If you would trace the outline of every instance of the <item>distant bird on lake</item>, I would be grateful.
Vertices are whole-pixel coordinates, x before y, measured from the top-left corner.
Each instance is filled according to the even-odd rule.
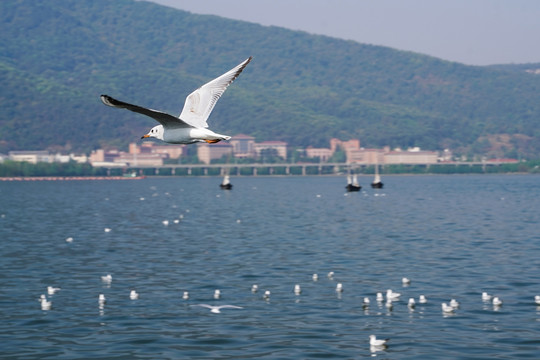
[[[139,298],[139,294],[135,291],[137,290],[131,290],[130,294],[130,298],[131,300],[135,300]]]
[[[42,294],[39,301],[40,301],[41,305],[41,309],[45,311],[50,310],[52,306],[52,302],[47,300],[45,295],[43,294]]]
[[[47,289],[48,294],[50,295],[54,295],[57,291],[61,290],[61,288],[51,287],[53,286],[48,286]]]
[[[455,311],[455,308],[451,306],[446,303],[442,303],[441,306],[443,313],[447,313],[447,314],[456,312]]]
[[[495,306],[500,306],[504,303],[503,302],[499,297],[495,296],[494,298],[493,296],[492,304]]]
[[[232,82],[237,78],[251,60],[251,56],[243,62],[229,71],[202,86],[187,96],[183,109],[179,117],[176,117],[160,111],[149,109],[117,100],[107,95],[101,95],[101,99],[104,104],[112,107],[123,108],[151,117],[161,124],[156,126],[141,138],[155,138],[168,143],[181,144],[189,144],[199,142],[215,143],[224,140],[229,140],[230,136],[219,134],[208,129],[207,120],[218,100]]]
[[[222,305],[216,306],[205,304],[197,304],[195,305],[190,305],[192,306],[196,306],[208,308],[213,313],[221,313],[221,311],[220,310],[225,308],[238,309],[243,309],[242,307],[231,305]]]
[[[371,335],[369,336],[370,342],[370,346],[379,347],[385,347],[389,339],[378,339],[377,340],[376,335]]]

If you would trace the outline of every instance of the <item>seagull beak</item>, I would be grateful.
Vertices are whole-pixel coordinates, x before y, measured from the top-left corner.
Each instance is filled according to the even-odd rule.
[[[147,133],[146,135],[142,136],[141,139],[147,138],[150,137]]]

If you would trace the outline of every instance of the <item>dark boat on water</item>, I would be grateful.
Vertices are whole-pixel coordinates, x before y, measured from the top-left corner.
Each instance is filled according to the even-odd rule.
[[[220,183],[220,188],[224,190],[231,190],[233,186],[230,182],[230,180],[229,175],[225,175],[221,184]]]
[[[345,187],[348,192],[351,192],[360,191],[361,187],[358,182],[356,174],[355,176],[354,174],[352,178],[351,175],[348,175],[347,178],[347,183],[346,187]]]
[[[373,182],[372,181],[371,186],[372,188],[376,188],[378,189],[383,188],[384,184],[381,181],[381,179],[378,170],[378,165],[376,165],[375,168],[375,176]]]

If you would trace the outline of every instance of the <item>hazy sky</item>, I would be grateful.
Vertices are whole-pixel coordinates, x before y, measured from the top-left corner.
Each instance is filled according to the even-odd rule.
[[[388,46],[396,49],[409,50],[471,65],[479,65],[540,62],[540,0],[150,0],[157,3],[200,14],[210,14],[267,25],[273,25],[371,44]]]

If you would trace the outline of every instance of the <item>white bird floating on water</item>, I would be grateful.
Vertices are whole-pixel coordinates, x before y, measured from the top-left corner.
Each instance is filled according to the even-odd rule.
[[[296,284],[294,287],[294,291],[295,295],[300,295],[301,293],[301,288],[299,284]]]
[[[72,243],[73,241],[73,237],[69,237],[64,240],[68,243]]]
[[[50,286],[48,286],[47,289],[47,293],[50,295],[54,295],[57,291],[61,290],[61,288],[57,288]]]
[[[199,142],[215,143],[224,140],[229,140],[230,136],[219,134],[208,129],[207,120],[218,100],[232,82],[237,78],[251,60],[251,56],[239,65],[215,79],[202,86],[187,96],[183,109],[179,117],[176,117],[160,111],[153,110],[119,101],[107,95],[101,95],[101,99],[104,104],[112,107],[123,108],[151,117],[161,124],[156,126],[141,138],[155,138],[168,143],[183,144],[189,144]]]
[[[268,290],[266,290],[263,296],[264,299],[268,300],[270,298],[271,292]]]
[[[342,283],[338,283],[336,286],[336,292],[340,293],[343,292],[343,287]]]
[[[411,281],[409,278],[405,277],[403,277],[402,280],[402,284],[404,285],[408,285],[412,282]]]
[[[334,275],[334,272],[332,271],[330,271],[327,276],[329,279],[332,279]]]
[[[459,308],[460,304],[459,303],[456,299],[451,299],[450,303],[449,304],[451,307],[455,309]]]
[[[213,296],[215,300],[216,299],[219,299],[221,295],[221,293],[219,289],[216,289]]]
[[[41,309],[45,311],[50,310],[52,306],[52,302],[47,300],[45,295],[43,294],[42,293],[39,300],[41,304]]]
[[[162,222],[164,226],[168,226],[169,225],[169,221],[167,220],[163,220]]]
[[[134,290],[131,290],[130,294],[130,298],[131,300],[135,300],[139,298],[139,294]]]
[[[182,298],[185,300],[188,300],[189,298],[189,293],[188,291],[184,291],[183,294]]]
[[[408,302],[408,306],[410,309],[414,309],[416,304],[415,300],[413,299],[415,298],[409,298]]]
[[[106,301],[105,295],[103,294],[99,294],[98,301],[98,302],[100,305],[100,306],[104,305],[104,304]]]
[[[536,295],[535,298],[535,303],[538,305],[540,305],[540,295]]]
[[[486,292],[483,292],[482,295],[482,301],[486,301],[485,302],[491,301],[492,298],[493,297]]]
[[[384,301],[384,298],[382,293],[380,292],[379,291],[376,295],[376,301],[380,302]]]
[[[376,335],[371,335],[369,336],[370,342],[370,346],[379,347],[384,347],[389,340],[390,339],[378,339],[377,340]]]
[[[388,289],[386,295],[387,299],[393,301],[399,300],[401,293],[398,293],[394,292],[390,289]]]
[[[364,297],[363,300],[363,305],[364,305],[368,306],[370,303],[370,299],[368,297]]]
[[[225,308],[238,309],[243,309],[242,307],[231,305],[222,305],[216,306],[205,304],[196,304],[190,306],[196,306],[208,308],[213,313],[221,313],[221,311],[220,310]]]
[[[318,281],[318,274],[314,273],[312,276],[312,280],[314,281]]]
[[[495,296],[494,298],[493,296],[492,304],[495,306],[500,306],[504,303],[503,302],[499,297]]]
[[[427,303],[427,299],[426,299],[425,295],[420,295],[419,298],[419,303],[423,304]]]
[[[258,290],[258,286],[257,284],[253,284],[251,288],[252,293],[256,293]]]
[[[110,274],[106,274],[108,275],[102,276],[101,277],[102,282],[110,284],[112,281],[112,275]]]
[[[451,306],[446,303],[442,303],[441,306],[443,313],[453,313],[455,312],[455,308]]]

